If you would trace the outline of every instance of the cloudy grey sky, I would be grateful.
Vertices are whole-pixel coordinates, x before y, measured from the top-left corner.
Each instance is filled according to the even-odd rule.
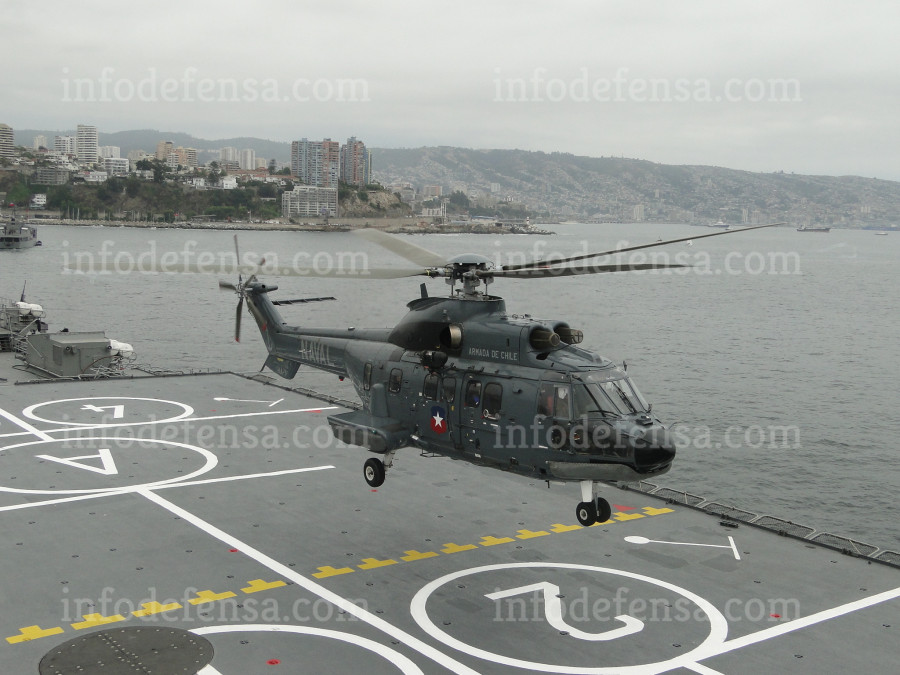
[[[0,37],[5,55],[1,120],[15,128],[68,129],[85,122],[107,132],[144,128],[187,132],[206,139],[249,136],[281,140],[359,137],[372,147],[438,145],[559,151],[592,156],[621,155],[674,164],[710,164],[750,170],[859,175],[900,180],[900,46],[900,4],[888,1],[774,0],[635,0],[402,2],[268,0],[264,3],[153,0],[148,2],[6,1]]]

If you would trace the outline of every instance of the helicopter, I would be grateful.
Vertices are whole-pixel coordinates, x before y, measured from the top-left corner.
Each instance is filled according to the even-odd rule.
[[[584,262],[602,256],[778,225],[773,223],[569,257],[499,266],[480,254],[465,254],[450,259],[376,229],[363,229],[355,232],[418,266],[403,270],[366,270],[367,278],[442,277],[451,288],[448,296],[429,296],[425,282],[420,285],[420,296],[407,303],[408,312],[394,328],[313,328],[289,325],[281,316],[278,306],[334,300],[333,296],[275,301],[268,296],[279,287],[258,280],[264,261],[254,265],[242,264],[235,235],[238,283],[219,281],[220,287],[238,293],[235,338],[239,342],[244,303],[256,323],[269,354],[263,365],[285,379],[293,379],[302,364],[349,379],[361,400],[362,408],[327,417],[335,438],[373,453],[363,464],[364,479],[373,489],[382,486],[398,450],[408,447],[540,480],[580,483],[581,495],[575,516],[583,527],[610,519],[612,505],[598,493],[604,483],[642,481],[668,472],[677,453],[673,433],[656,415],[627,372],[627,368],[582,347],[583,332],[564,321],[508,313],[503,298],[488,293],[488,286],[497,279],[527,279],[685,267],[681,264]],[[340,271],[276,269],[274,274],[336,276]]]

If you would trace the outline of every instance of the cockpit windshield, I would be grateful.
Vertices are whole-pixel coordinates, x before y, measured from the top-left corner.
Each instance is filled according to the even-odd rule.
[[[592,414],[617,415],[645,412],[649,410],[649,405],[629,378],[609,376],[592,373],[583,373],[575,377],[574,397],[576,417]]]

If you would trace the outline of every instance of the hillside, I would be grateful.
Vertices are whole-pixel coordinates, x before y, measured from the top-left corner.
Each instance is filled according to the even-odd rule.
[[[418,189],[428,185],[440,185],[446,195],[457,189],[487,204],[503,198],[526,206],[537,217],[633,221],[704,222],[723,220],[728,223],[786,221],[793,223],[826,224],[850,227],[884,227],[900,221],[900,183],[856,176],[822,176],[779,173],[758,173],[718,167],[665,165],[637,159],[610,157],[586,157],[569,154],[508,150],[480,150],[442,146],[411,149],[372,148],[374,178],[385,185],[408,182]],[[119,145],[123,155],[134,149],[154,150],[159,139],[206,151],[199,158],[201,162],[217,159],[219,147],[253,148],[259,156],[285,163],[289,161],[290,143],[253,138],[201,139],[182,133],[141,130],[99,135],[100,145]],[[16,144],[29,144],[35,134],[43,134],[50,139],[61,131],[16,130]]]
[[[749,172],[710,166],[671,166],[642,160],[610,157],[594,158],[566,154],[505,150],[477,150],[445,147],[377,151],[376,173],[382,182],[409,181],[421,185],[437,185],[485,195],[495,188],[494,197],[508,197],[538,212],[545,212],[561,217],[575,217],[611,220],[655,220],[675,222],[722,221],[730,223],[784,221],[879,227],[900,220],[900,186],[898,182],[850,176],[841,177]]]

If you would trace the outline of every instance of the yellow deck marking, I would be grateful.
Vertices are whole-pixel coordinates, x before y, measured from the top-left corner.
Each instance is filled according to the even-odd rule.
[[[352,573],[356,571],[349,567],[339,568],[335,568],[331,566],[318,567],[319,572],[313,573],[312,577],[319,578],[325,578],[345,574]]]
[[[249,594],[271,589],[286,586],[286,582],[282,581],[266,582],[261,579],[256,579],[248,582],[249,586],[241,589],[245,593]]]
[[[124,621],[125,617],[121,615],[114,615],[107,617],[105,617],[98,613],[83,615],[84,621],[76,623],[72,623],[71,627],[76,630],[98,626],[117,622]]]
[[[458,545],[454,543],[447,543],[441,550],[442,553],[447,554],[451,554],[460,552],[464,551],[473,550],[478,547],[474,545]]]
[[[42,629],[37,625],[31,626],[20,628],[20,634],[15,636],[6,637],[6,641],[10,644],[15,644],[49,636],[63,633],[64,629],[60,627],[56,627],[48,629]]]
[[[132,614],[137,617],[142,617],[151,615],[182,608],[181,604],[176,602],[163,605],[154,601],[143,603],[140,606],[144,609],[133,611]]]
[[[499,538],[489,535],[482,538],[481,542],[478,543],[482,546],[485,547],[493,546],[506,543],[510,543],[515,540],[507,537]]]
[[[392,559],[380,560],[373,558],[365,558],[361,561],[364,563],[357,566],[360,569],[367,570],[397,564],[397,561]]]
[[[437,552],[421,552],[414,550],[405,551],[401,561],[410,562],[476,549],[480,546],[486,547],[513,542],[514,538],[489,536],[483,537],[479,545],[447,543]],[[20,634],[4,638],[10,644],[16,644],[63,633],[65,629],[61,627],[43,629],[36,625],[20,628]],[[614,513],[614,519],[598,524],[607,525],[620,521],[636,520],[644,517],[673,513],[673,508],[642,507],[643,513]],[[544,530],[532,531],[527,529],[519,530],[516,538],[522,540],[545,536],[551,533],[560,533],[583,530],[582,526],[556,523],[549,528],[549,532]],[[105,617],[99,614],[83,615],[84,621],[69,625],[76,630],[127,620],[121,614]],[[132,616],[143,617],[183,608],[178,602],[165,605],[155,602],[141,603],[142,610],[132,611]],[[229,591],[221,593],[206,590],[197,592],[197,598],[188,601],[194,606],[234,597],[235,593]],[[248,586],[240,590],[249,594],[288,585],[283,581],[267,582],[261,579],[248,581]],[[311,576],[320,579],[352,573],[357,570],[349,567],[337,568],[330,566],[322,566]],[[389,559],[364,558],[357,569],[366,570],[397,564],[397,560]]]
[[[617,521],[626,521],[638,519],[646,517],[642,514],[638,513],[634,513],[628,514],[620,512],[613,512],[613,519]]]
[[[411,562],[439,556],[439,554],[435,552],[426,552],[422,553],[414,550],[406,551],[405,552],[406,555],[400,559],[406,562]]]
[[[229,598],[236,597],[235,593],[229,591],[217,594],[210,590],[197,591],[197,597],[188,601],[193,605],[198,605],[212,602]]]

